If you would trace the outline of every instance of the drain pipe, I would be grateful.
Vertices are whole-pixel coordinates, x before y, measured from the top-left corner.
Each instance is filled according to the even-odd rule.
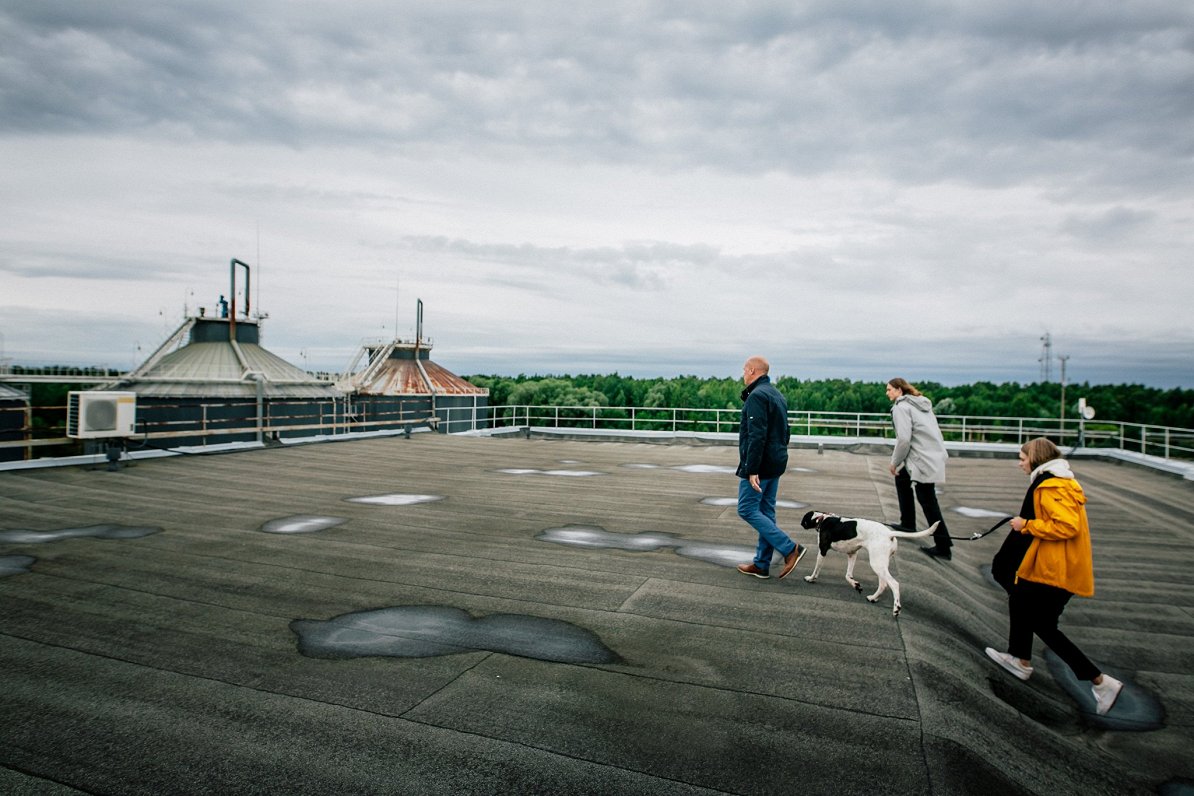
[[[438,419],[436,402],[437,392],[421,361],[420,354],[422,342],[423,306],[421,298],[417,302],[417,315],[415,357],[414,361],[423,381],[431,395],[431,412],[433,419],[433,430],[438,426]]]
[[[263,435],[264,425],[264,374],[260,372],[253,372],[247,375],[253,378],[256,384],[256,441],[259,445],[264,443]]]

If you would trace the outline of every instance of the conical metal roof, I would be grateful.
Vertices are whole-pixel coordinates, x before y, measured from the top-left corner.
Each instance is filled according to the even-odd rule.
[[[419,395],[486,396],[489,391],[474,385],[429,359],[431,344],[425,340],[408,341],[394,340],[387,343],[364,344],[338,383],[341,388],[366,395]],[[361,371],[354,373],[353,369],[364,357],[368,362]]]
[[[267,398],[335,398],[343,395],[333,384],[316,378],[258,345],[258,323],[252,320],[241,320],[232,325],[227,318],[192,317],[187,319],[171,337],[142,365],[119,380],[113,388],[131,390],[144,397],[180,398],[185,397],[226,398],[252,398],[258,395],[258,380],[262,386],[262,395]],[[190,341],[178,347],[183,339]],[[236,339],[231,338],[234,328]]]
[[[4,384],[0,384],[0,400],[5,401],[18,401],[28,403],[29,399],[25,393],[19,390]]]

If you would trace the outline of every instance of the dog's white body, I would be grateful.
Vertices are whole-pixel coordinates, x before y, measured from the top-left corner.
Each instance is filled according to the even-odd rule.
[[[847,556],[846,580],[855,590],[862,591],[862,585],[852,577],[859,550],[867,549],[870,566],[878,578],[878,588],[865,598],[873,604],[889,586],[893,595],[893,616],[898,616],[901,610],[900,584],[890,573],[890,560],[897,551],[897,538],[922,538],[930,535],[937,529],[938,522],[923,530],[912,532],[897,531],[888,526],[872,520],[840,517],[835,515],[809,511],[805,516],[802,526],[822,532],[827,520],[835,520],[837,525],[854,523],[856,534],[852,537],[829,542],[828,547],[843,553]],[[818,556],[812,573],[804,578],[808,582],[813,584],[818,578],[824,558],[822,543],[818,548]]]

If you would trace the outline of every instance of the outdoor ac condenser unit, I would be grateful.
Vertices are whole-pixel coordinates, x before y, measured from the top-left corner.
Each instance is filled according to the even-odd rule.
[[[133,436],[136,416],[136,393],[121,391],[70,391],[68,395],[67,424],[67,437],[79,439],[89,439]]]

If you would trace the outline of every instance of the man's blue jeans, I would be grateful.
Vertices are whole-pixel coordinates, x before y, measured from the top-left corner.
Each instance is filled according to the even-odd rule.
[[[737,510],[740,517],[754,528],[759,536],[754,563],[757,569],[766,571],[770,569],[773,552],[778,551],[784,558],[795,549],[796,543],[777,526],[775,511],[779,477],[769,479],[760,479],[761,492],[756,492],[751,486],[747,478],[740,479]]]

